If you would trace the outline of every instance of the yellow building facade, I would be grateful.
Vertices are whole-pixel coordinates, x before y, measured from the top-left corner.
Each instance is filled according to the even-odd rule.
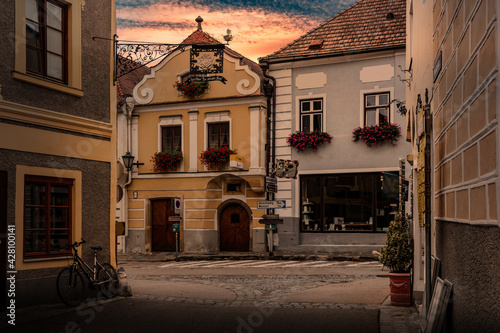
[[[118,124],[122,124],[119,136],[118,156],[131,152],[137,163],[127,176],[124,166],[120,167],[122,177],[118,184],[124,189],[124,197],[118,204],[117,221],[125,222],[125,234],[120,240],[119,250],[126,252],[176,251],[175,223],[179,224],[178,239],[178,251],[205,253],[217,251],[265,251],[263,226],[258,221],[265,210],[257,210],[257,201],[265,199],[264,183],[266,174],[265,159],[267,99],[262,93],[262,72],[256,64],[226,47],[222,56],[223,70],[217,74],[193,75],[190,70],[190,58],[195,44],[219,44],[201,29],[201,23],[199,28],[146,75],[133,89],[133,101],[135,105],[126,110],[118,116]],[[161,152],[182,152],[182,162],[173,172],[155,172],[154,153]],[[210,148],[217,150],[224,148],[232,151],[229,164],[212,169],[203,164],[200,156]],[[204,80],[199,77],[205,77],[205,90],[202,95],[190,98],[174,87],[175,83]],[[202,55],[209,60],[213,53],[207,51]]]

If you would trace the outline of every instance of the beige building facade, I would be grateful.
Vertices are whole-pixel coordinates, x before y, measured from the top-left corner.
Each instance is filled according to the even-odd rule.
[[[407,75],[409,82],[406,101],[408,110],[408,140],[413,142],[414,170],[415,261],[414,289],[417,296],[431,286],[426,277],[426,252],[435,256],[440,260],[441,268],[437,275],[453,284],[452,298],[447,310],[444,327],[444,331],[465,332],[474,330],[493,331],[500,320],[498,308],[500,291],[498,280],[500,251],[500,231],[498,219],[499,158],[498,103],[499,34],[498,27],[499,2],[494,0],[466,1],[407,1],[407,66],[411,66],[411,71]],[[427,109],[432,123],[430,134],[426,139],[430,141],[430,205],[423,206],[419,194],[423,188],[418,179],[422,173],[424,155],[421,143],[424,124],[422,113]],[[431,235],[430,245],[425,243],[425,231],[427,227]],[[423,220],[425,208],[431,212],[429,221]]]
[[[84,239],[88,242],[79,250],[86,260],[91,260],[91,246],[102,246],[101,261],[116,264],[114,222],[116,178],[116,142],[115,138],[116,108],[116,89],[113,83],[113,44],[105,40],[92,40],[93,36],[111,39],[116,31],[114,2],[73,0],[57,1],[8,0],[3,2],[0,17],[1,33],[0,37],[2,65],[0,69],[0,185],[1,284],[6,282],[6,275],[16,281],[15,302],[19,306],[59,302],[56,291],[56,277],[61,268],[67,265],[72,251],[63,249],[69,244]],[[3,306],[8,296],[3,286],[1,296]]]

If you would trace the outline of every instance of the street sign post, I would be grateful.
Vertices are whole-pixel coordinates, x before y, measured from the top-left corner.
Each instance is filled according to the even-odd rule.
[[[265,187],[265,191],[271,193],[277,193],[278,191],[277,178],[273,177],[266,177]]]
[[[269,230],[273,231],[277,229],[277,225],[275,224],[265,224],[265,230]]]
[[[180,216],[169,216],[168,219],[169,222],[175,222],[180,223],[178,222],[182,221],[182,217]]]
[[[268,200],[264,201],[257,201],[257,209],[279,209],[286,208],[286,200]]]

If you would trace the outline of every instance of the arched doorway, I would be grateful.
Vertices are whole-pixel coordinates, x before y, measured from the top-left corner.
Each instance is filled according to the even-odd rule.
[[[219,215],[220,237],[220,251],[250,251],[250,221],[251,217],[248,211],[240,203],[232,202],[225,205],[221,210]]]

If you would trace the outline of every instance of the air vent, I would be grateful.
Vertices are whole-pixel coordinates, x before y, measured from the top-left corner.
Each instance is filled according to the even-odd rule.
[[[318,49],[322,48],[324,41],[324,39],[316,39],[312,41],[309,46],[309,49]]]

